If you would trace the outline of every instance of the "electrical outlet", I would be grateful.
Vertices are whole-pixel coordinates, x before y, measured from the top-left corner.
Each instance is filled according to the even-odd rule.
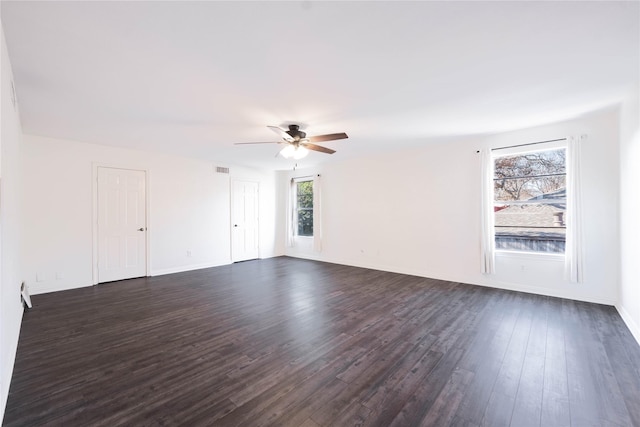
[[[191,250],[188,250],[186,251],[187,257],[191,257],[192,255],[192,254]]]

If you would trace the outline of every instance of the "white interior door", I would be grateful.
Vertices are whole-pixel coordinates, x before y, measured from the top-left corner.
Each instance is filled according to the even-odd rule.
[[[146,198],[145,183],[146,179],[144,171],[99,167],[98,172],[98,282],[106,282],[137,277],[146,276]]]
[[[259,201],[258,182],[232,180],[232,210],[231,214],[232,224],[232,261],[235,262],[259,258]]]

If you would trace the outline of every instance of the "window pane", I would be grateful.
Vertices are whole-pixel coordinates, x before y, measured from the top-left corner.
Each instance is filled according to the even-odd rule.
[[[529,178],[503,179],[498,179],[494,180],[494,199],[496,202],[505,201],[524,201],[539,200],[543,203],[548,202],[559,199],[566,199],[566,175],[560,175],[558,176],[552,176]]]
[[[298,208],[313,208],[313,181],[304,181],[297,183],[297,200]]]
[[[309,209],[310,210],[298,210],[298,216],[297,221],[298,227],[297,234],[300,236],[313,236],[313,210]]]
[[[495,217],[495,235],[496,249],[501,249],[563,253],[565,248],[566,228],[565,219],[566,201],[554,205],[548,204],[522,204],[496,208]]]
[[[313,181],[301,181],[296,184],[296,219],[297,223],[296,228],[296,235],[301,236],[313,236]]]
[[[566,175],[565,148],[497,158],[495,160],[494,190],[495,236],[496,249],[560,253],[564,253],[566,230]]]
[[[563,148],[557,149],[509,156],[499,157],[495,159],[495,178],[514,177],[544,175],[556,173],[566,173],[566,150]]]

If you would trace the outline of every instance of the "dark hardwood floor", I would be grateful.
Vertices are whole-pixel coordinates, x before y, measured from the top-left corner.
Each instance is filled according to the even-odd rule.
[[[153,278],[137,279],[33,297],[34,308],[25,313],[4,423],[8,426],[144,426],[148,425],[227,426],[497,426],[640,426],[640,348],[613,307],[604,306],[331,264],[282,257]]]

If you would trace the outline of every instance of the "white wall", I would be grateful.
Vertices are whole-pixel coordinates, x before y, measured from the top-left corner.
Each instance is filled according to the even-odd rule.
[[[640,343],[640,201],[640,94],[640,86],[630,91],[630,96],[622,106],[620,121],[620,160],[621,216],[620,224],[621,228],[621,283],[619,301],[617,308],[638,342]]]
[[[611,110],[577,120],[504,134],[429,145],[421,149],[383,154],[326,165],[312,170],[297,171],[298,175],[321,174],[323,189],[323,251],[319,254],[299,246],[284,249],[288,255],[456,281],[611,304],[616,303],[619,271],[618,218],[618,112]],[[588,135],[582,146],[582,164],[584,175],[585,283],[572,284],[563,280],[563,263],[543,258],[497,257],[497,273],[492,277],[480,274],[480,158],[476,151],[485,147],[497,147],[560,138],[570,135]],[[279,183],[282,192],[295,172],[281,172]],[[280,220],[285,218],[284,203],[280,203]]]
[[[19,253],[21,236],[20,194],[20,185],[21,129],[19,115],[12,102],[11,87],[12,73],[3,31],[0,27],[1,50],[0,67],[1,71],[0,106],[1,133],[0,138],[0,302],[0,421],[3,417],[17,346],[23,310],[20,299],[21,269]]]
[[[24,242],[23,246],[24,276],[34,294],[84,286],[93,285],[93,230],[92,225],[94,193],[92,174],[96,165],[142,169],[148,172],[150,275],[164,274],[230,263],[230,178],[240,178],[261,182],[261,224],[272,224],[274,220],[275,198],[275,173],[230,166],[230,174],[215,173],[215,163],[160,154],[29,135],[24,135],[23,165]],[[272,227],[264,227],[261,231],[261,257],[274,256],[274,233]]]

